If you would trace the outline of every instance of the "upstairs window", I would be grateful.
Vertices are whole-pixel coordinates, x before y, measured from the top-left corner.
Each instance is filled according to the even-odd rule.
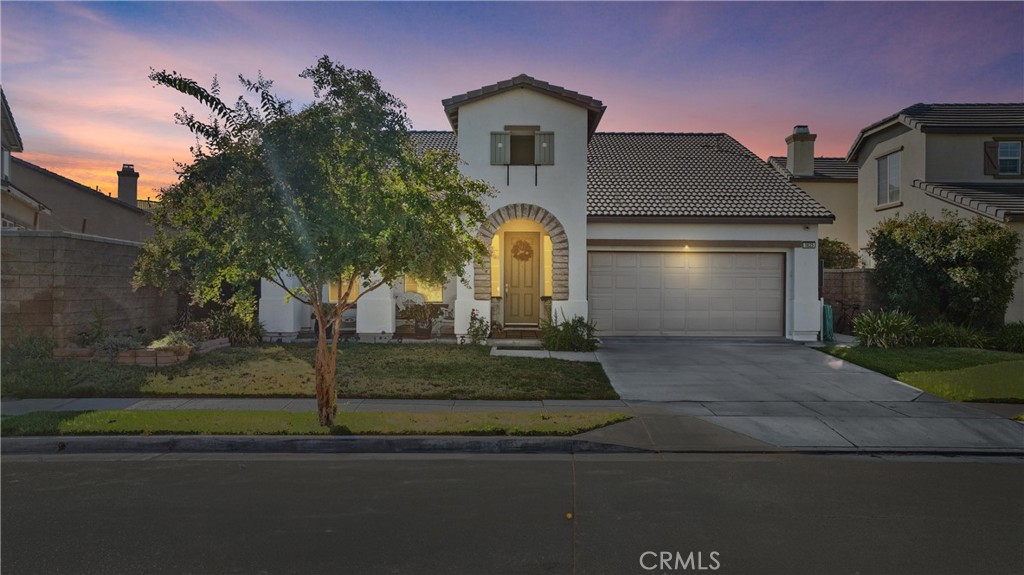
[[[984,149],[984,174],[989,175],[995,175],[1018,176],[1022,174],[1022,142],[1018,140],[998,140],[985,142]]]
[[[998,165],[1000,174],[1017,175],[1021,173],[1021,141],[1000,141],[998,144]]]
[[[539,126],[505,126],[505,131],[491,132],[491,165],[554,165],[554,141],[553,132],[541,132]]]
[[[895,152],[877,159],[877,205],[881,206],[888,204],[895,203],[900,201],[900,178],[901,152]]]

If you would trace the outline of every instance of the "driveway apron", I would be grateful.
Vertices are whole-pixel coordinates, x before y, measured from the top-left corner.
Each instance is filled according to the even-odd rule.
[[[779,339],[607,338],[596,354],[616,391],[628,402],[656,402],[665,407],[781,447],[823,449],[889,448],[893,449],[964,450],[1024,450],[1024,426],[965,405],[948,403],[893,379],[794,342]]]

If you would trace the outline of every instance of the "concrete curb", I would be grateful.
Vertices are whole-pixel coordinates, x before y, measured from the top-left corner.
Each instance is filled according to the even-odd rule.
[[[379,453],[474,453],[489,454],[542,453],[650,453],[650,450],[613,444],[595,442],[567,437],[482,437],[452,436],[334,436],[320,437],[298,436],[81,436],[0,438],[0,453],[5,455],[24,454],[89,453]]]
[[[82,436],[1,438],[0,453],[7,455],[95,454],[108,453],[245,453],[358,454],[460,453],[475,454],[622,454],[626,453],[667,454],[776,454],[829,455],[906,455],[1024,457],[1024,449],[982,448],[863,448],[807,447],[769,450],[733,449],[650,449],[564,437],[382,436],[198,436],[177,435],[173,436]]]

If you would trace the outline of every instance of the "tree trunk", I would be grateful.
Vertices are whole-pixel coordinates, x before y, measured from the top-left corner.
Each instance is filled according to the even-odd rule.
[[[337,411],[337,395],[335,382],[336,362],[336,356],[329,347],[326,332],[327,325],[322,313],[317,313],[318,319],[318,337],[315,360],[317,406],[319,423],[323,426],[328,427],[332,425]],[[337,334],[335,333],[332,338],[332,342],[336,348]]]

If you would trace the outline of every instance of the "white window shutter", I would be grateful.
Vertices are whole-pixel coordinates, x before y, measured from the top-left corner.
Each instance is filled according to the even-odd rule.
[[[491,165],[506,165],[510,164],[511,133],[503,130],[502,132],[491,132]]]
[[[554,132],[536,132],[534,141],[535,145],[535,163],[539,165],[554,165]]]

